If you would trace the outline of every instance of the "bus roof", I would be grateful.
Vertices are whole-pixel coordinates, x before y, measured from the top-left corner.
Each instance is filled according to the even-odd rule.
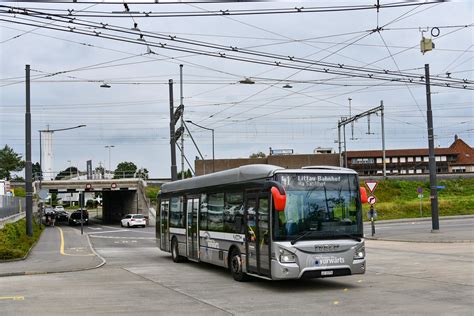
[[[273,176],[274,172],[278,170],[284,170],[284,168],[278,166],[263,164],[254,164],[252,165],[247,165],[232,169],[216,172],[214,173],[187,179],[170,182],[162,185],[161,188],[161,193],[166,193],[191,189],[235,183],[267,178]]]
[[[242,182],[261,179],[270,178],[276,173],[284,172],[297,173],[307,173],[311,172],[324,171],[324,173],[346,173],[357,174],[354,170],[345,168],[330,166],[314,166],[304,167],[301,169],[287,169],[278,166],[265,164],[251,164],[232,169],[216,172],[214,173],[176,181],[164,184],[161,187],[161,193],[167,193],[206,187],[222,185]]]

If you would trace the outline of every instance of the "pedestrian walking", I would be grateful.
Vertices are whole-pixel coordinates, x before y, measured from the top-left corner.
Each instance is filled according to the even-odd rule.
[[[52,213],[51,216],[51,226],[54,227],[55,225],[56,218],[56,214],[54,213]]]

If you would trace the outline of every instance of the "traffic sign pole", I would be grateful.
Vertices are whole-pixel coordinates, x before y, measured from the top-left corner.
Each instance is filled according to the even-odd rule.
[[[419,194],[420,202],[420,217],[422,217],[422,201],[423,195],[421,194]]]

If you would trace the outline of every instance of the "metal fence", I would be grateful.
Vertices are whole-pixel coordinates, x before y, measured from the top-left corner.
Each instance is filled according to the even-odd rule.
[[[26,206],[25,205],[26,201],[24,197],[17,197],[0,195],[0,219],[14,215],[25,211]]]

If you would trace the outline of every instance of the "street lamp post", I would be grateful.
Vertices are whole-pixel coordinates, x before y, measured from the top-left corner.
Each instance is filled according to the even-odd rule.
[[[106,145],[105,148],[107,148],[109,153],[108,160],[109,158],[109,172],[111,172],[111,149],[115,147],[114,145]]]
[[[186,120],[185,122],[189,123],[203,129],[208,130],[212,132],[212,157],[213,165],[212,163],[213,171],[214,173],[215,171],[215,151],[214,134],[214,129],[208,128],[195,123],[190,120]],[[204,163],[205,165],[205,162]]]

